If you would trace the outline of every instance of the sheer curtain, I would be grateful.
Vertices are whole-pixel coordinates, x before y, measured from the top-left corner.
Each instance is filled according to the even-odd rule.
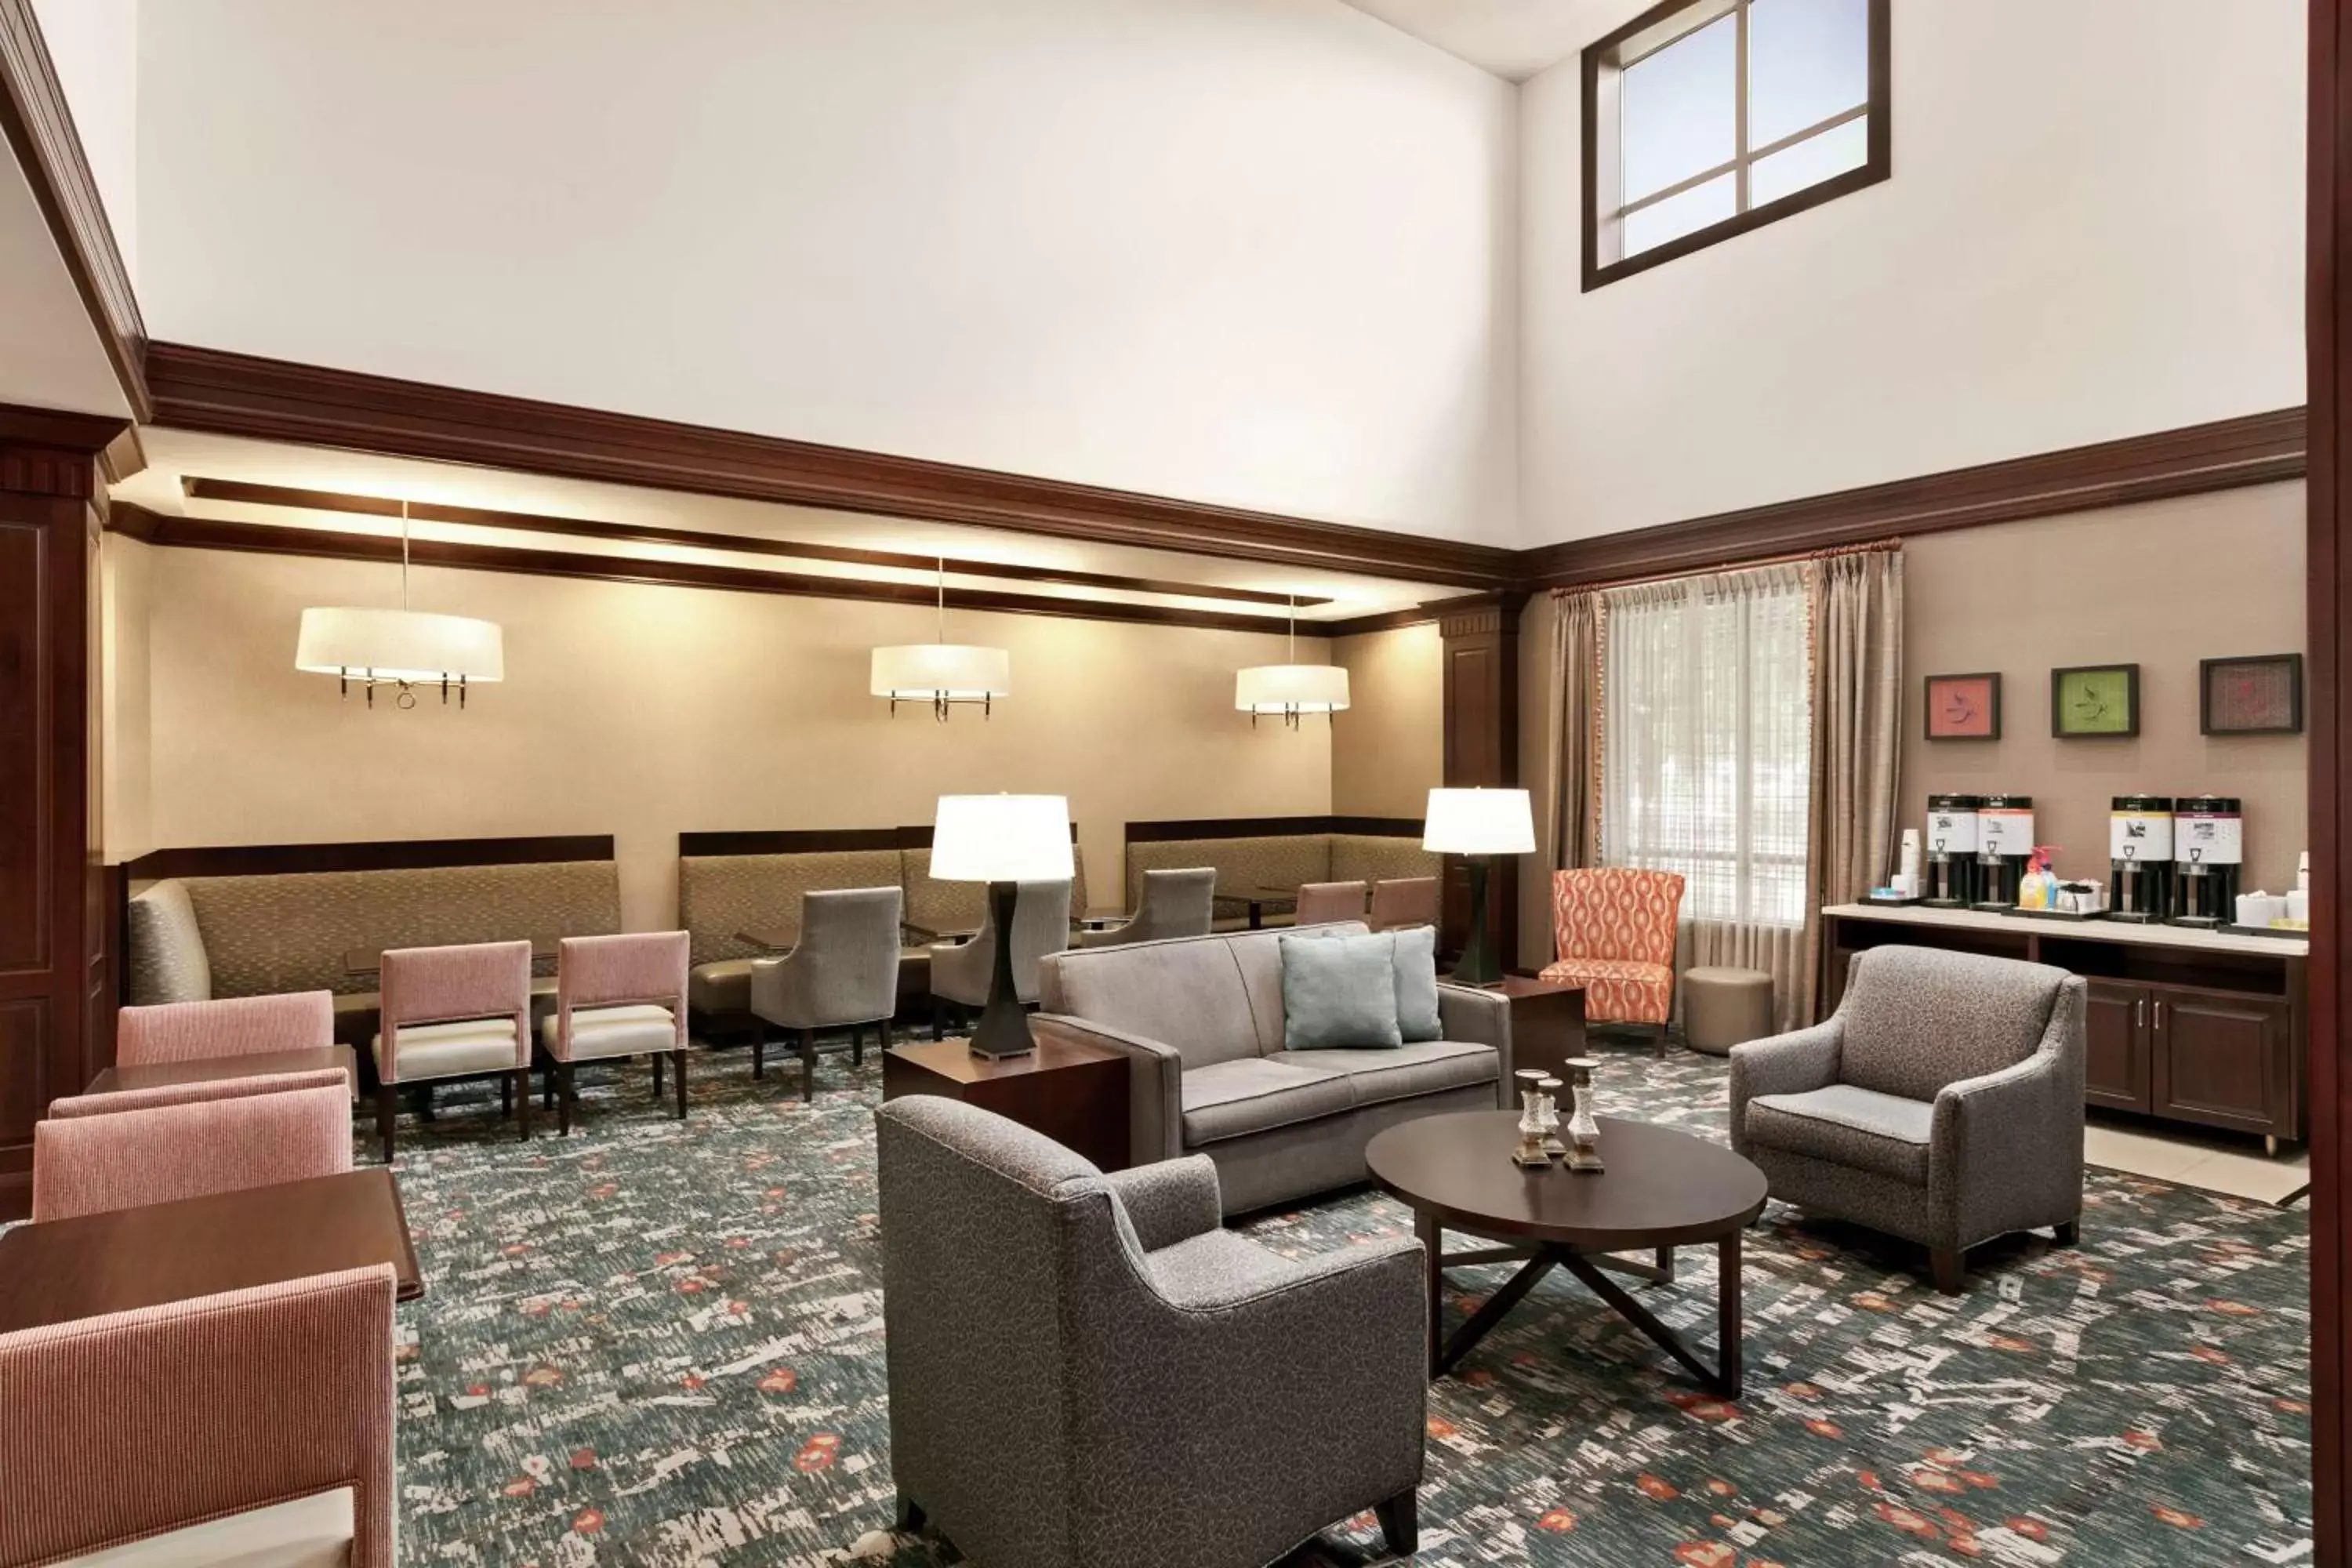
[[[1609,592],[1604,595],[1601,847],[1602,863],[1676,870],[1687,881],[1683,912],[1692,964],[1727,963],[1761,970],[1773,975],[1778,1027],[1799,1026],[1807,920],[1811,777],[1810,592],[1805,567],[1790,565],[1686,578]]]

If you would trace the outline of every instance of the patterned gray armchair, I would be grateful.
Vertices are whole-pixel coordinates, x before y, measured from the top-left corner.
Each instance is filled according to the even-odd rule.
[[[817,1030],[846,1026],[851,1028],[854,1061],[862,1064],[864,1027],[877,1025],[882,1048],[889,1047],[889,1022],[896,1011],[903,897],[898,886],[815,891],[802,894],[798,944],[784,957],[754,961],[751,970],[751,1011],[757,1022],[753,1043],[755,1077],[763,1074],[766,1025],[776,1025],[797,1035],[802,1071],[802,1099],[812,1100]]]
[[[1964,953],[1889,945],[1855,955],[1837,1013],[1814,1027],[1732,1048],[1730,1129],[1734,1148],[1766,1172],[1773,1197],[1927,1245],[1938,1289],[1959,1293],[1967,1247],[2012,1231],[2052,1226],[2062,1246],[2075,1242],[2082,1207],[2086,983],[2054,967]]]
[[[1426,1422],[1423,1260],[1419,1244],[1401,1237],[1289,1261],[1222,1228],[1215,1168],[1198,1156],[1106,1174],[1055,1142],[992,1113],[943,1098],[910,1095],[877,1110],[891,1453],[902,1526],[929,1521],[971,1562],[1032,1568],[1256,1568],[1336,1521],[1374,1507],[1393,1552],[1412,1552]]]
[[[1150,869],[1142,873],[1140,895],[1133,916],[1118,926],[1082,933],[1077,945],[1092,948],[1208,934],[1213,926],[1217,873],[1213,867]]]
[[[1018,883],[1012,932],[1012,966],[1016,999],[1025,1005],[1037,1000],[1039,965],[1043,956],[1069,947],[1073,889],[1069,881],[1036,881]],[[929,949],[933,1038],[940,1038],[946,1007],[952,1005],[960,1012],[985,1005],[993,977],[996,933],[992,921],[969,942],[936,943]]]

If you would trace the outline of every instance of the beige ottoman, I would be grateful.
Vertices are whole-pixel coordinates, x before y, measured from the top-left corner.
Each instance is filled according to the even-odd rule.
[[[1691,968],[1682,977],[1685,1034],[1686,1045],[1695,1051],[1723,1056],[1735,1045],[1773,1035],[1773,984],[1769,973],[1744,968],[1706,966]]]

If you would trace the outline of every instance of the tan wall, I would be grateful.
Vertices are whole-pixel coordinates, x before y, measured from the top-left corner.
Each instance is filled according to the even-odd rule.
[[[2204,738],[2199,732],[2199,659],[2298,651],[2305,647],[2304,487],[2290,483],[1919,538],[1906,545],[1906,727],[1902,824],[1918,826],[1928,793],[2023,793],[2035,797],[2037,837],[2058,847],[2061,873],[2105,879],[2109,802],[2116,794],[2225,794],[2244,799],[2247,888],[2290,885],[2306,824],[2305,736]],[[2059,667],[2123,662],[2141,665],[2141,735],[2135,740],[2054,740],[2050,733],[2049,670]],[[1980,670],[2003,672],[2002,739],[1996,742],[1926,742],[1921,707],[1926,675]]]
[[[625,921],[641,930],[674,920],[676,835],[683,830],[866,826],[929,822],[939,793],[1034,790],[1068,795],[1095,887],[1115,889],[1127,819],[1324,813],[1331,808],[1330,735],[1323,727],[1251,726],[1232,706],[1234,669],[1283,658],[1280,637],[950,610],[949,636],[1009,647],[1014,691],[989,721],[962,709],[945,725],[906,707],[894,718],[866,690],[870,647],[932,637],[932,612],[913,607],[450,571],[418,572],[413,588],[417,607],[495,617],[505,626],[509,679],[461,713],[428,696],[410,713],[337,699],[334,682],[291,668],[299,614],[308,604],[383,604],[395,580],[383,566],[178,549],[151,551],[152,843],[163,846],[607,832],[616,835]]]
[[[1331,728],[1332,812],[1348,815],[1418,818],[1424,816],[1428,791],[1441,784],[1443,764],[1443,648],[1435,623],[1334,639],[1332,660],[1349,668],[1350,709],[1333,718]]]
[[[107,533],[101,553],[102,844],[110,862],[136,858],[152,846],[150,777],[150,615],[152,549],[119,533]]]

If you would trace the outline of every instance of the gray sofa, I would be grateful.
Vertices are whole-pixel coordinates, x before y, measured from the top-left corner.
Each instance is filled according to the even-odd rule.
[[[1967,1247],[2009,1232],[2052,1226],[2062,1245],[2074,1242],[2083,1203],[2086,982],[2054,967],[1959,952],[1887,945],[1855,955],[1837,1013],[1814,1027],[1732,1047],[1730,1130],[1734,1149],[1765,1171],[1772,1197],[1927,1245],[1938,1289],[1959,1292]]]
[[[1053,1140],[961,1101],[919,1094],[887,1102],[876,1113],[892,1471],[903,1525],[930,1521],[971,1563],[1026,1568],[1257,1568],[1330,1524],[1374,1508],[1394,1552],[1414,1551],[1414,1493],[1423,1473],[1426,1390],[1423,1252],[1403,1237],[1288,1260],[1221,1227],[1218,1178],[1209,1161],[1195,1158],[1105,1174]]]
[[[1392,1124],[1437,1113],[1510,1105],[1509,1004],[1496,992],[1440,984],[1443,1039],[1390,1049],[1285,1051],[1279,931],[1217,934],[1053,954],[1041,963],[1039,1028],[1111,1046],[1130,1057],[1130,1150],[1137,1164],[1202,1152],[1218,1167],[1225,1212],[1241,1213],[1364,1181],[1364,1148],[1374,1134]],[[1342,922],[1316,930],[1361,932],[1361,922]]]

